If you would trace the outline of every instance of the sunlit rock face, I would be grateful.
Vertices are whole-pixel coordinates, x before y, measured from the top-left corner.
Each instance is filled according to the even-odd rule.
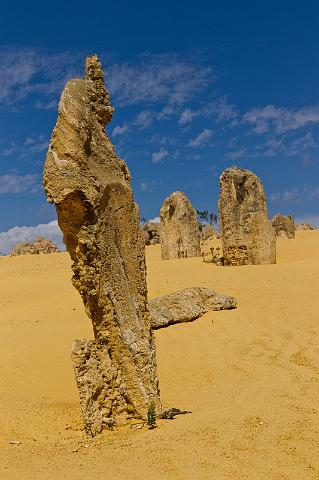
[[[200,242],[200,231],[196,212],[187,196],[182,192],[173,192],[170,196],[166,198],[160,210],[161,238],[161,258],[166,260],[180,258],[195,257],[201,255]]]
[[[105,130],[105,125],[110,122],[113,111],[104,82],[104,76],[99,59],[94,55],[86,60],[85,79],[73,79],[67,82],[60,100],[57,122],[53,131],[44,168],[43,183],[49,201],[55,204],[59,223],[67,249],[73,261],[73,283],[80,293],[93,326],[94,341],[76,340],[71,353],[80,396],[86,430],[93,435],[101,430],[109,422],[123,423],[130,418],[146,418],[149,405],[153,399],[160,410],[159,390],[156,369],[155,347],[147,301],[146,273],[144,253],[144,242],[139,223],[139,210],[134,201],[130,183],[130,173],[124,161],[118,158]]]
[[[230,167],[223,172],[220,178],[219,213],[223,254],[225,265],[271,264],[276,262],[276,245],[274,232],[271,223],[268,218],[266,199],[263,186],[259,178],[253,172],[237,167]]]
[[[272,225],[275,233],[276,238],[286,238],[290,239],[295,238],[295,226],[293,217],[289,215],[283,215],[277,214],[273,217],[272,221]]]

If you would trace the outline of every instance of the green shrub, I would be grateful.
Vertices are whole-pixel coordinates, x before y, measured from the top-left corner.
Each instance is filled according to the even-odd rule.
[[[148,429],[152,429],[156,428],[156,405],[154,401],[152,401],[149,406],[147,416]]]

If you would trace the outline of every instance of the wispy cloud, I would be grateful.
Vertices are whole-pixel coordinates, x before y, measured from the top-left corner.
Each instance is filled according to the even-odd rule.
[[[246,149],[240,149],[240,150],[228,152],[225,155],[225,157],[231,160],[238,160],[240,158],[244,157],[245,154],[246,156]]]
[[[118,136],[120,136],[128,132],[129,130],[129,126],[126,124],[121,125],[123,126],[116,126],[112,131],[112,135],[113,137]]]
[[[111,92],[116,98],[117,102],[121,105],[132,105],[140,103],[147,103],[151,104],[164,102],[169,105],[182,105],[191,98],[195,97],[197,92],[202,90],[215,80],[215,75],[211,67],[200,63],[194,58],[183,58],[179,55],[173,54],[146,54],[139,56],[137,63],[116,63],[107,68],[107,82]]]
[[[50,53],[44,49],[40,48],[14,47],[0,47],[0,62],[1,66],[0,77],[0,105],[13,105],[32,94],[42,94],[47,97],[51,95],[56,95],[60,91],[66,80],[77,74],[81,66],[80,55],[69,51],[58,53]],[[42,104],[41,102],[37,104],[37,108],[45,108],[48,104]]]
[[[160,180],[153,180],[149,181],[144,181],[140,183],[140,190],[143,192],[147,192],[151,193],[155,191],[158,187],[162,185],[162,181]]]
[[[44,135],[39,135],[35,137],[28,137],[23,143],[23,148],[27,147],[31,152],[37,152],[39,153],[47,150],[48,149],[49,141]]]
[[[276,134],[281,134],[304,127],[311,124],[315,124],[319,123],[319,106],[307,106],[300,109],[294,110],[281,107],[277,107],[272,105],[261,108],[254,108],[243,115],[243,122],[251,125],[255,133],[262,134],[274,130]]]
[[[35,174],[20,175],[16,173],[10,173],[12,174],[7,174],[0,176],[0,194],[13,194],[22,193],[28,191],[34,194],[39,188],[37,184],[37,175]]]
[[[179,125],[184,126],[192,122],[193,118],[197,117],[197,113],[191,109],[189,108],[187,108],[183,110],[179,118],[178,123]]]
[[[281,192],[270,193],[270,201],[274,203],[283,202],[293,202],[300,203],[306,200],[319,200],[319,186],[311,186],[305,184],[300,186],[291,188]]]
[[[5,143],[5,147],[1,150],[0,151],[0,156],[6,157],[14,154],[18,151],[18,147],[16,143],[17,142],[12,141],[8,143],[4,142],[2,143]]]
[[[239,112],[237,110],[235,105],[229,104],[224,96],[214,102],[210,102],[204,107],[202,112],[203,116],[207,117],[214,116],[217,123],[229,123],[233,126],[235,125],[237,120],[239,116]]]
[[[148,110],[142,110],[137,116],[134,123],[137,127],[143,130],[150,126],[153,122],[155,120],[156,114],[155,112]]]
[[[148,54],[138,55],[133,62],[113,62],[108,55],[104,66],[106,82],[111,94],[111,100],[118,105],[155,104],[164,104],[162,112],[166,115],[173,105],[182,105],[195,96],[216,79],[212,67],[198,61],[197,57],[188,55],[183,56],[170,53],[164,54]],[[38,94],[33,106],[38,109],[47,109],[54,108],[60,91],[68,79],[79,76],[83,78],[84,70],[83,60],[86,53],[78,51],[67,51],[54,53],[42,48],[12,47],[0,47],[0,105],[12,105],[33,94]],[[102,53],[101,57],[103,62],[105,56]]]
[[[192,139],[188,142],[187,146],[194,148],[200,148],[204,147],[208,143],[211,138],[213,133],[212,130],[205,128],[199,135]]]
[[[56,219],[46,224],[41,224],[34,226],[17,226],[12,228],[5,232],[0,232],[0,252],[5,253],[10,253],[15,245],[20,242],[33,242],[38,236],[42,236],[47,239],[51,240],[57,245],[60,250],[64,250],[65,248],[63,241],[61,230],[59,228]]]
[[[156,216],[158,217],[155,217],[151,219],[148,220],[148,222],[156,223],[160,223],[160,217]]]
[[[166,149],[165,150],[162,146],[159,151],[152,154],[152,163],[155,164],[159,163],[170,154],[169,153]]]

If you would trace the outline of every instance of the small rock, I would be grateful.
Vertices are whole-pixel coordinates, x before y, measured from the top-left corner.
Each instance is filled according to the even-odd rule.
[[[173,418],[177,415],[189,414],[192,413],[191,411],[183,410],[173,407],[173,408],[166,410],[160,415],[160,418],[165,419],[175,419]]]

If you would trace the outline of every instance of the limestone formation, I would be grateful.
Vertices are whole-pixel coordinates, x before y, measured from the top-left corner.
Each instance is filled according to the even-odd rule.
[[[71,353],[78,386],[86,431],[93,435],[101,431],[104,425],[121,424],[132,418],[146,418],[149,405],[154,400],[159,413],[161,408],[156,368],[155,348],[147,301],[146,275],[143,238],[139,223],[139,210],[133,199],[130,183],[130,173],[124,161],[118,158],[105,130],[105,126],[111,119],[113,111],[104,82],[104,73],[96,55],[87,58],[85,79],[73,79],[67,82],[60,100],[57,123],[53,131],[44,169],[43,183],[49,201],[55,204],[59,223],[67,249],[73,261],[73,284],[81,294],[87,313],[93,323],[94,341],[76,340]]]
[[[160,223],[152,222],[147,222],[143,227],[143,233],[146,245],[155,245],[160,243]]]
[[[219,233],[210,225],[202,225],[200,228],[201,240],[204,241],[218,239],[219,237]]]
[[[11,252],[11,256],[23,255],[32,254],[45,254],[54,253],[59,251],[57,246],[52,241],[40,236],[41,237],[37,237],[34,243],[25,242],[17,243]]]
[[[283,215],[277,214],[273,217],[272,221],[272,225],[275,233],[276,238],[286,238],[291,239],[295,237],[295,229],[294,220],[292,216],[288,215]]]
[[[197,214],[191,203],[187,197],[183,192],[173,192],[170,196],[166,198],[160,210],[161,234],[161,253],[162,259],[171,259],[191,257],[196,257],[201,255],[200,244],[200,233],[197,218]]]
[[[268,218],[266,200],[263,186],[259,178],[253,172],[236,167],[230,167],[223,172],[220,178],[219,213],[223,254],[225,265],[270,264],[276,262],[276,247],[274,231]]]
[[[315,227],[308,223],[300,223],[295,226],[295,230],[314,230],[315,228]]]
[[[203,287],[187,288],[178,292],[153,299],[149,303],[152,327],[154,329],[165,327],[172,324],[192,321],[196,319],[211,310],[224,310],[236,308],[237,303],[234,297],[224,295]]]

